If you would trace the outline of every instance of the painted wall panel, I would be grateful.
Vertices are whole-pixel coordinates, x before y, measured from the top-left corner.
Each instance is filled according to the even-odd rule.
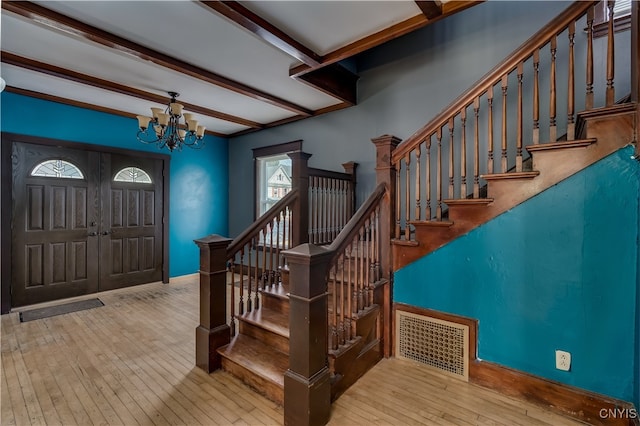
[[[638,202],[640,187],[640,163],[630,159],[632,148],[628,146],[427,256],[401,269],[395,274],[394,301],[479,319],[479,358],[578,387],[629,401],[634,399],[635,342],[637,310]],[[555,349],[572,352],[571,372],[555,370]]]
[[[170,171],[170,221],[169,225],[170,255],[170,277],[198,272],[199,251],[193,240],[213,233],[227,235],[228,165],[227,140],[207,135],[204,148],[200,150],[185,149],[171,154]],[[155,146],[145,145],[136,141],[137,121],[133,119],[32,98],[3,91],[0,98],[1,105],[0,120],[2,131],[56,139],[150,152],[159,152]]]

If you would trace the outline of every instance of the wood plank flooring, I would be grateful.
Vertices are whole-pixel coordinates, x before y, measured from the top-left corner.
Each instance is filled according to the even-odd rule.
[[[1,355],[0,424],[5,425],[255,425],[281,425],[283,420],[283,409],[253,391],[224,371],[209,375],[194,366],[194,331],[198,323],[198,277],[194,275],[173,280],[169,285],[157,283],[97,294],[106,306],[89,310],[24,323],[20,323],[17,311],[1,317]],[[382,361],[333,405],[330,425],[570,425],[579,423],[505,396],[434,373],[424,367],[408,361],[390,359]]]

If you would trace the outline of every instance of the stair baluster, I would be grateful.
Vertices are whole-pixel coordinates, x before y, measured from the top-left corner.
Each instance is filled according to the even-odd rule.
[[[467,160],[466,137],[466,106],[460,110],[461,124],[461,143],[460,160],[461,174],[460,183],[461,181],[460,190],[460,196],[464,197],[468,194],[467,183]]]
[[[609,17],[608,21],[607,44],[607,58],[606,81],[607,79],[606,88],[606,106],[612,106],[615,102],[615,93],[614,84],[615,66],[614,57],[615,53],[614,38],[614,7],[615,1],[607,0],[608,15]]]
[[[501,148],[501,172],[506,173],[508,168],[507,161],[507,102],[508,80],[508,75],[504,74],[501,81],[502,99],[502,115]]]
[[[517,111],[516,136],[516,172],[521,172],[523,167],[523,155],[522,151],[523,145],[523,81],[524,64],[521,60],[518,65],[517,72],[518,88]]]
[[[575,68],[574,50],[575,38],[575,21],[572,21],[569,26],[568,36],[569,40],[568,65],[568,86],[567,103],[568,101],[567,110],[567,140],[570,141],[575,139],[575,110],[574,106],[575,100],[575,84],[574,80]]]
[[[586,71],[586,86],[585,109],[589,110],[594,107],[594,93],[593,91],[594,75],[593,46],[593,26],[595,11],[594,5],[587,10],[587,48]]]
[[[550,72],[550,90],[549,113],[550,126],[549,129],[549,141],[556,141],[557,137],[556,108],[557,103],[556,100],[556,62],[557,42],[557,38],[554,34],[551,39],[550,46],[551,61]]]
[[[539,67],[540,59],[539,55],[540,49],[536,48],[533,53],[533,82],[534,86],[533,93],[533,129],[532,142],[535,146],[540,143],[540,130],[539,126],[540,116],[540,101],[539,78]]]
[[[448,177],[448,195],[450,199],[454,197],[454,143],[454,118],[452,117],[448,120],[449,140],[449,154]]]

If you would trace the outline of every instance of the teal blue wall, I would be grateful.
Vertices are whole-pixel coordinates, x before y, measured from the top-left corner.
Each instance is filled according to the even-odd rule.
[[[227,235],[228,211],[228,163],[227,140],[207,135],[205,139],[205,146],[199,150],[186,149],[171,154],[170,169],[170,216],[169,228],[170,260],[169,270],[172,277],[193,273],[198,270],[199,256],[197,247],[192,240],[213,233]],[[150,152],[160,152],[156,147],[142,144],[136,140],[137,120],[61,104],[6,92],[2,92],[0,99],[1,103],[0,123],[2,131],[70,141]]]
[[[619,151],[425,257],[401,269],[395,274],[394,301],[479,319],[478,358],[627,401],[633,401],[635,393],[634,369],[637,362],[635,345],[637,309],[638,229],[638,196],[640,189],[640,163],[630,159],[633,149],[629,147]],[[555,349],[569,351],[572,355],[571,372],[555,370]]]

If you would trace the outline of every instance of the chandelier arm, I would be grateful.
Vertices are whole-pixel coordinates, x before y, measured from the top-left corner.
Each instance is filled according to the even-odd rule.
[[[196,130],[190,130],[186,118],[184,124],[180,123],[182,104],[177,110],[175,115],[171,108],[171,103],[176,103],[176,98],[180,95],[176,92],[168,92],[171,99],[165,110],[169,120],[165,126],[159,126],[159,118],[154,115],[154,119],[149,122],[146,129],[140,128],[137,134],[138,141],[147,144],[156,144],[160,150],[166,147],[171,151],[177,150],[181,150],[183,146],[187,146],[193,149],[201,149],[204,145],[203,135],[198,136]]]

